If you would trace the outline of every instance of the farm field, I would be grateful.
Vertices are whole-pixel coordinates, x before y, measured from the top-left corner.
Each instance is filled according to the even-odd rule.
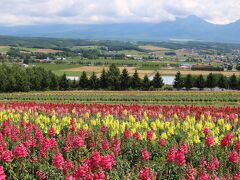
[[[61,70],[63,71],[67,74],[76,73],[80,74],[84,71],[88,73],[88,74],[92,74],[90,73],[95,72],[99,77],[101,74],[103,69],[107,70],[106,71],[110,68],[106,66],[82,66],[82,67],[67,69]],[[142,78],[147,74],[148,76],[149,74],[149,76],[154,74],[156,72],[153,70],[138,70],[139,77]],[[118,67],[121,72],[125,68],[127,69],[129,74],[132,75],[134,74],[135,70],[137,70],[137,68],[135,67]]]
[[[119,104],[153,104],[176,105],[183,105],[187,104],[202,105],[206,105],[223,106],[227,105],[232,106],[240,106],[240,91],[209,92],[179,91],[122,91],[63,91],[65,92],[57,91],[52,91],[50,92],[41,92],[19,93],[4,93],[0,94],[0,101],[5,102],[12,102],[21,101],[25,102],[30,101],[39,102],[72,103],[96,103]]]
[[[7,53],[9,51],[10,47],[11,46],[0,46],[0,53]]]
[[[160,72],[160,73],[164,75],[175,75],[178,71],[182,73],[181,74],[185,75],[189,74],[196,75],[200,75],[200,74],[204,75],[208,75],[209,73],[218,74],[222,74],[226,76],[230,76],[234,74],[239,77],[240,73],[239,71],[233,72],[235,71],[201,71],[195,70],[197,71],[193,70],[195,71],[191,70],[183,70],[173,69],[175,70],[169,69],[162,69],[158,71]]]
[[[60,50],[46,49],[37,49],[32,52],[43,53],[47,54],[50,53],[58,53],[65,52]]]
[[[145,45],[143,46],[139,46],[140,49],[143,49],[151,51],[168,51],[172,49],[170,49],[157,46],[149,45]]]
[[[0,103],[0,139],[1,147],[0,166],[0,177],[12,179],[64,179],[131,179],[135,180],[166,179],[239,179],[240,175],[239,159],[240,143],[239,135],[240,131],[239,121],[240,107],[188,106],[132,105],[80,104],[24,103],[18,102],[16,103]]]
[[[125,66],[123,61],[122,64],[117,64],[119,68],[122,71],[125,67],[131,75],[137,70],[140,77],[143,78],[145,74],[149,75],[149,76],[153,74],[157,71],[159,71],[161,75],[176,75],[177,72],[180,71],[182,75],[192,74],[193,75],[198,75],[202,74],[202,75],[206,76],[210,73],[217,74],[222,74],[229,77],[230,76],[234,74],[237,76],[240,76],[240,71],[200,71],[196,70],[196,71],[191,70],[171,69],[166,69],[162,66],[162,62],[153,62],[149,61],[151,62],[146,62],[145,61],[146,65],[142,65],[134,64],[130,66],[126,65]],[[94,72],[98,75],[100,75],[104,67],[106,71],[108,68],[108,64],[105,65],[107,66],[98,65],[100,66],[90,65],[89,66],[78,64],[34,64],[34,65],[45,68],[47,70],[52,70],[55,74],[59,75],[63,75],[64,73],[69,76],[80,76],[83,71],[86,71],[89,75],[93,72]],[[163,62],[166,63],[168,62]],[[148,65],[146,64],[149,63]]]

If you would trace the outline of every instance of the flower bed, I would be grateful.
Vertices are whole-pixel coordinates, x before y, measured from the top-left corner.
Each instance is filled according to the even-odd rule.
[[[240,165],[239,161],[240,145],[240,130],[239,121],[240,107],[208,107],[186,106],[151,106],[129,105],[65,104],[12,103],[8,104],[0,104],[0,180],[5,179],[97,179],[187,179],[240,179]]]

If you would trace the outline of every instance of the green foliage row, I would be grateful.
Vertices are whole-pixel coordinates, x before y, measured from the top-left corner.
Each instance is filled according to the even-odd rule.
[[[226,89],[240,90],[240,76],[239,78],[234,74],[228,78],[222,74],[215,74],[211,73],[205,78],[204,79],[203,75],[195,76],[191,76],[193,75],[189,74],[185,77],[182,77],[180,72],[179,72],[175,75],[174,88],[179,89],[185,88],[188,89],[195,87],[199,88],[201,90],[205,88],[213,88],[217,87],[221,88]]]
[[[50,71],[46,71],[46,70],[40,67],[26,68],[26,69],[18,67],[19,66],[11,66],[1,65],[0,68],[0,92],[18,92],[39,91],[43,91],[48,89],[51,90],[57,90],[59,86],[59,82],[58,78],[55,74]]]
[[[85,71],[81,76],[79,81],[72,81],[68,80],[65,74],[63,76],[59,77],[50,71],[46,71],[44,68],[38,67],[32,67],[24,69],[17,66],[8,66],[4,65],[0,66],[0,92],[23,92],[34,91],[57,90],[84,89],[98,89],[119,90],[138,89],[136,90],[145,89],[143,90],[156,89],[160,88],[164,85],[162,78],[158,72],[151,82],[146,75],[142,81],[136,71],[131,78],[125,68],[121,74],[120,71],[114,64],[109,67],[108,73],[104,69],[99,79],[96,75],[94,71],[92,75],[89,80]]]
[[[62,92],[56,91],[54,92],[40,92],[18,93],[6,93],[0,94],[0,101],[36,101],[53,102],[70,103],[74,102],[85,103],[118,103],[129,104],[133,103],[154,104],[166,104],[170,105],[175,104],[186,104],[209,105],[219,106],[222,105],[239,105],[240,101],[239,91],[213,92],[198,92],[172,91],[174,92],[168,91],[154,91],[149,92],[135,91],[130,91],[126,92],[122,91],[115,92],[115,91],[66,91]]]
[[[151,82],[146,74],[142,80],[139,76],[137,70],[135,72],[131,77],[126,69],[122,69],[124,70],[120,73],[120,69],[113,64],[112,64],[107,72],[106,72],[104,68],[99,79],[96,75],[94,71],[89,79],[88,78],[86,72],[83,72],[80,78],[79,82],[74,81],[73,83],[73,87],[71,88],[77,88],[77,82],[78,84],[78,88],[81,89],[95,89],[116,90],[127,90],[131,89],[142,90],[157,89],[162,88],[164,84],[161,75],[157,72],[154,77],[152,81]]]

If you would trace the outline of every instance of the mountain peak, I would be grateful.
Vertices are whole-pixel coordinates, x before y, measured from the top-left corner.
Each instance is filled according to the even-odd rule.
[[[179,21],[187,23],[195,23],[193,24],[200,23],[208,23],[208,22],[201,18],[197,16],[193,15],[189,16],[183,18],[183,17],[178,18],[180,17],[176,18],[176,21]]]
[[[13,27],[4,27],[0,28],[0,35],[22,36],[35,37],[56,37],[65,38],[69,37],[74,38],[90,39],[94,39],[101,40],[99,39],[132,40],[137,40],[157,41],[175,39],[185,39],[198,40],[218,42],[240,42],[240,19],[234,23],[225,25],[218,25],[210,23],[196,16],[192,15],[184,18],[178,18],[174,21],[166,22],[162,22],[158,24],[144,23],[135,23],[113,24],[94,24],[88,25],[84,24],[80,25],[69,25],[65,24],[61,25],[59,24],[27,26],[23,27],[19,26]]]

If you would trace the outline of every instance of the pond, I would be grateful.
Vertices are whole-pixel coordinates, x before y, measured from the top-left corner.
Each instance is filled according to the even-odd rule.
[[[163,75],[162,78],[165,85],[173,85],[174,83],[175,76],[167,76]],[[153,80],[153,77],[155,76],[151,76],[150,75],[149,80]]]

